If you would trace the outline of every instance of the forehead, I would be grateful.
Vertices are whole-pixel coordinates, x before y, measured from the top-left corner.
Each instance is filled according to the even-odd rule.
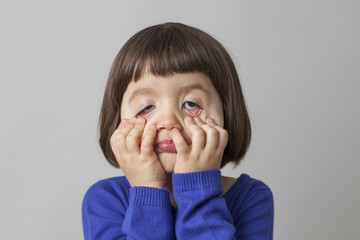
[[[190,73],[177,73],[167,76],[156,76],[152,74],[145,73],[139,80],[130,82],[126,91],[125,91],[123,100],[130,101],[141,95],[154,95],[165,94],[170,95],[187,92],[198,90],[208,95],[212,94],[216,91],[211,81],[205,74],[198,72],[194,72]]]

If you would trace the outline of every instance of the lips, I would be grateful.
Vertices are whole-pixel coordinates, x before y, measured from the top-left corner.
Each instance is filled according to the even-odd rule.
[[[164,140],[155,145],[155,151],[159,153],[163,152],[170,153],[177,153],[175,146],[175,145],[172,140]]]

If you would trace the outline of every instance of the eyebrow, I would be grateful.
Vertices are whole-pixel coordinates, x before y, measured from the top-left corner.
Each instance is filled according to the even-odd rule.
[[[136,90],[131,94],[131,95],[128,102],[130,103],[131,102],[137,97],[144,94],[149,94],[153,95],[157,92],[154,89],[150,88],[141,88]],[[197,83],[182,87],[179,91],[182,92],[186,92],[186,93],[192,90],[196,89],[200,90],[204,92],[208,95],[210,95],[210,92],[202,85]]]
[[[183,87],[179,90],[182,92],[186,92],[186,93],[190,91],[195,89],[200,90],[204,92],[208,95],[210,95],[210,93],[203,85],[196,83],[186,86]]]
[[[131,97],[130,97],[128,102],[130,103],[131,102],[137,97],[140,95],[147,94],[153,94],[151,95],[155,94],[155,90],[154,90],[151,88],[141,88],[136,90],[132,93]]]

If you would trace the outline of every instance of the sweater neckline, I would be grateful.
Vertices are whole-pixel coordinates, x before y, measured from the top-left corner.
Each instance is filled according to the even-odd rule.
[[[226,198],[230,197],[233,193],[234,192],[236,193],[237,191],[236,190],[238,186],[243,179],[246,175],[247,174],[241,174],[235,181],[229,189],[223,194],[222,193],[222,197]]]

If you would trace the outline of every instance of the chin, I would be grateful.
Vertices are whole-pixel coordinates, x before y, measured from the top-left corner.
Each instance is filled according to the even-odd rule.
[[[174,172],[174,168],[176,160],[176,153],[158,153],[158,158],[166,174],[172,174]]]

